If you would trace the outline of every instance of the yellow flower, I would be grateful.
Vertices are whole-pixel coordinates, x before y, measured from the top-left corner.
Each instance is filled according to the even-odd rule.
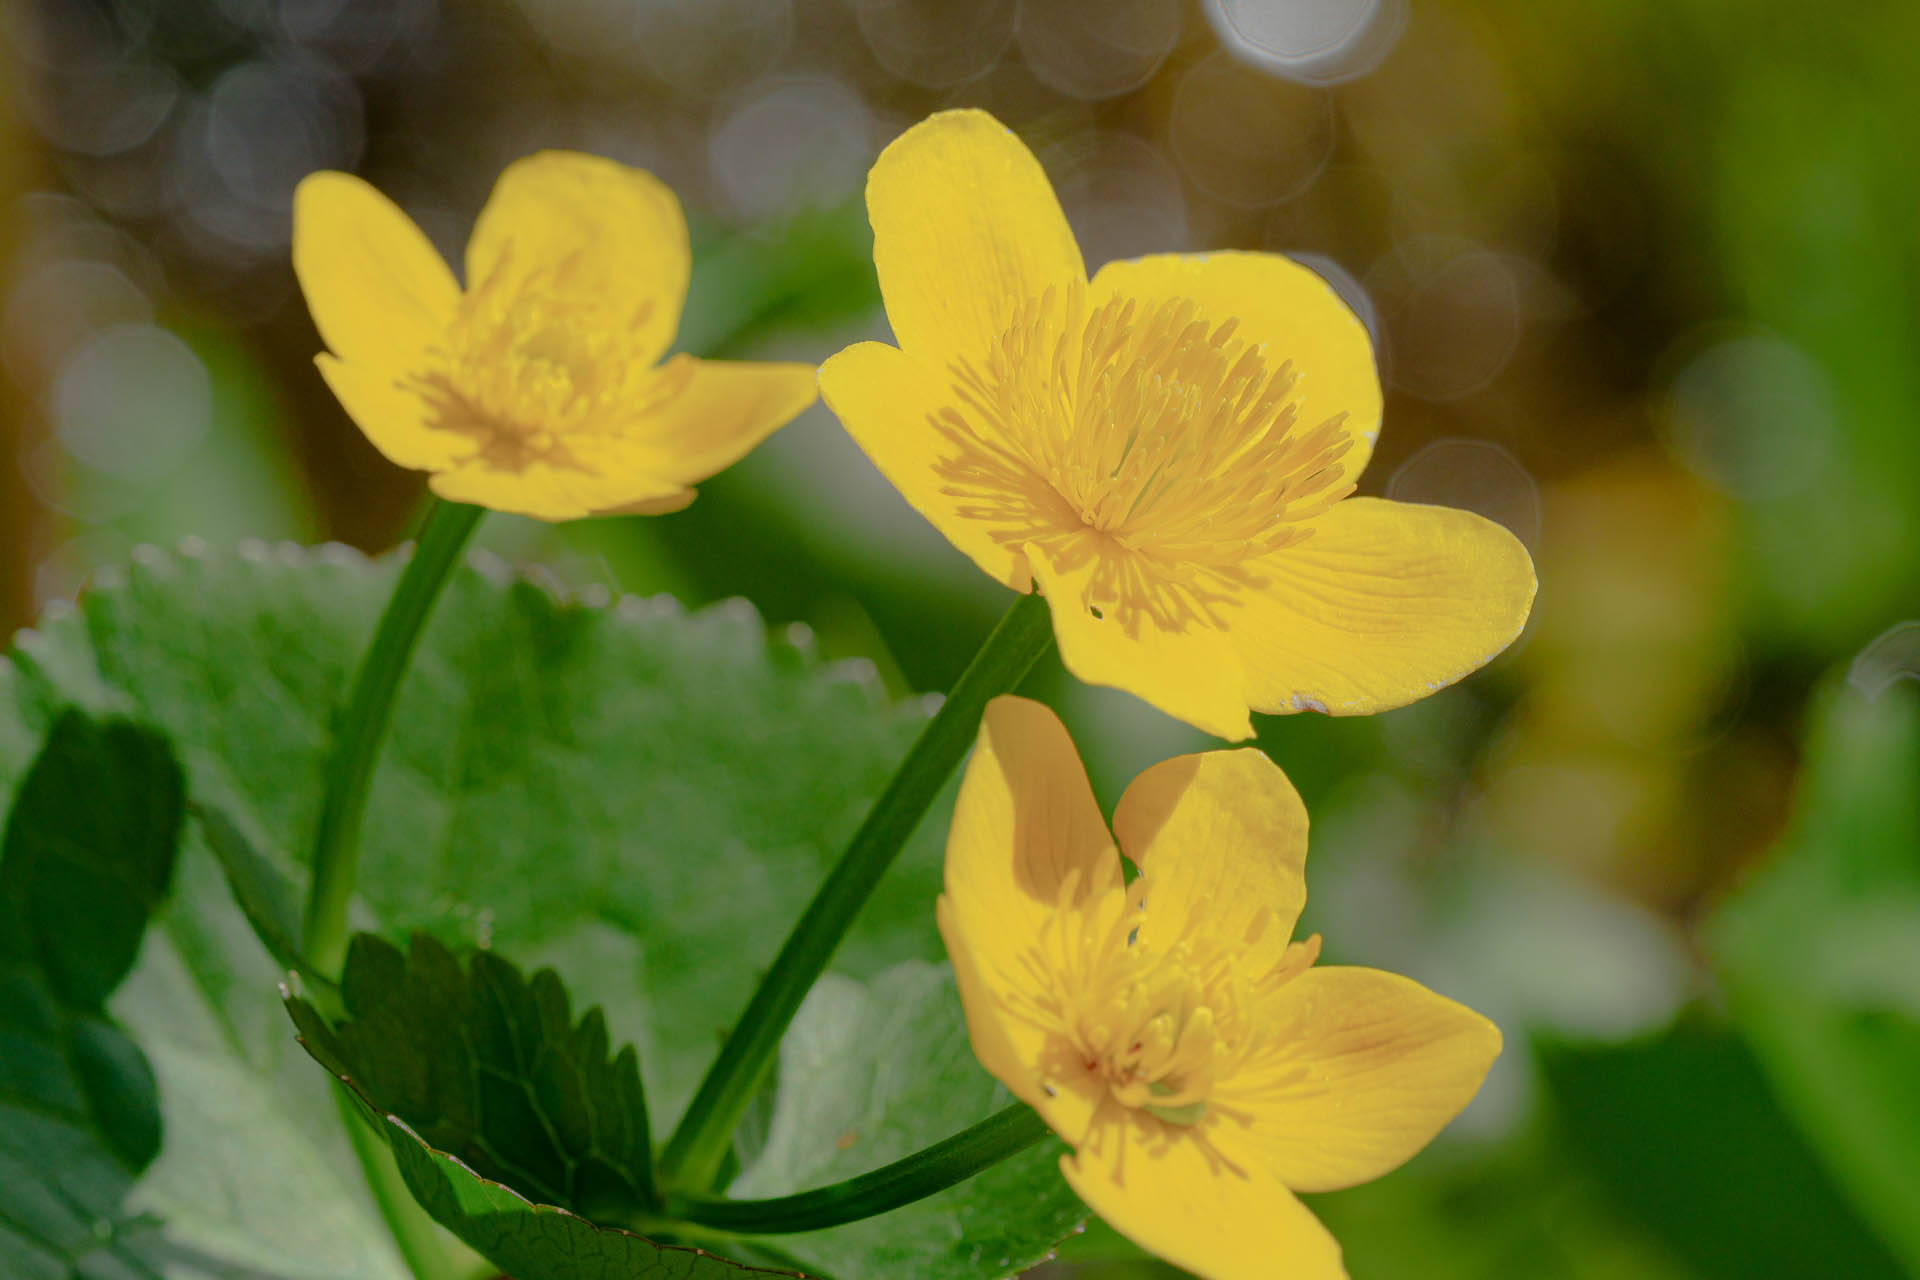
[[[386,197],[353,175],[321,171],[300,183],[294,205],[293,264],[328,353],[316,358],[327,383],[372,443],[395,464],[431,472],[430,485],[440,497],[551,520],[601,514],[673,511],[693,501],[692,485],[733,462],[813,401],[812,369],[803,365],[710,362],[679,355],[657,364],[674,337],[689,280],[690,256],[684,218],[673,192],[646,172],[577,152],[543,152],[513,163],[502,174],[467,244],[464,292],[421,231]]]
[[[1157,256],[1108,264],[1089,283],[1077,245],[1039,163],[1011,133],[982,111],[951,111],[911,128],[880,155],[866,188],[880,287],[899,348],[863,342],[836,354],[820,371],[821,392],[853,437],[911,504],[986,572],[1019,592],[1037,582],[1049,599],[1061,658],[1081,680],[1120,687],[1205,730],[1232,739],[1252,734],[1248,711],[1364,714],[1409,703],[1485,664],[1520,632],[1535,588],[1530,560],[1502,528],[1464,511],[1349,498],[1378,430],[1382,398],[1365,328],[1317,275],[1279,255],[1237,252]]]
[[[957,801],[937,915],[959,986],[972,1045],[983,1065],[1075,1148],[1061,1169],[1082,1200],[1135,1243],[1207,1278],[1342,1276],[1338,1244],[1291,1192],[1332,1190],[1380,1176],[1415,1154],[1471,1099],[1501,1045],[1488,1020],[1401,977],[1366,968],[1314,967],[1320,940],[1290,941],[1304,895],[1307,816],[1292,786],[1258,750],[1213,751],[1169,760],[1136,777],[1118,804],[1110,836],[1065,729],[1046,707],[1013,697],[991,703]],[[1141,873],[1126,886],[1114,840]]]

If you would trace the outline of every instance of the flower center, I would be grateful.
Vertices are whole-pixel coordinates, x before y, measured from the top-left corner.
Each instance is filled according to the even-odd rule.
[[[502,265],[464,295],[435,368],[417,382],[436,411],[435,428],[477,435],[482,456],[496,467],[519,470],[537,460],[560,466],[575,465],[567,448],[568,437],[621,432],[685,390],[693,368],[684,359],[653,365],[654,352],[641,344],[643,329],[654,305],[647,299],[625,314],[611,313],[600,299],[571,298],[557,288],[552,270],[516,276],[506,269],[504,254]]]
[[[1010,326],[978,361],[962,359],[953,366],[955,404],[936,415],[933,423],[956,448],[938,467],[963,516],[988,522],[996,540],[1017,550],[1032,542],[1063,572],[1096,562],[1087,604],[1098,609],[1142,610],[1163,623],[1177,623],[1230,587],[1258,580],[1256,561],[1309,537],[1306,522],[1352,491],[1335,465],[1352,447],[1342,414],[1302,428],[1298,372],[1238,336],[1237,319],[1210,322],[1189,298],[1149,302],[1119,297],[1089,310],[1082,290],[1052,291],[1018,309]]]
[[[1249,971],[1243,947],[1210,935],[1181,937],[1158,947],[1141,939],[1147,919],[1148,878],[1144,874],[1123,890],[1116,873],[1078,904],[1083,877],[1077,869],[1065,878],[1055,912],[1023,959],[1024,973],[1010,1004],[1015,1014],[1048,1032],[1054,1047],[1045,1069],[1057,1080],[1077,1072],[1100,1077],[1113,1100],[1174,1124],[1193,1125],[1206,1115],[1216,1082],[1270,1049],[1275,1028],[1265,1025],[1258,1010],[1273,991],[1312,964],[1318,953],[1318,937],[1287,947],[1281,962],[1264,972]],[[1256,936],[1267,926],[1262,919],[1249,931]]]

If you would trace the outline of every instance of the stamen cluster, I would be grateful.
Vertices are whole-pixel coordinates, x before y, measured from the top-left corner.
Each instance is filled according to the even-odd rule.
[[[1206,606],[1226,586],[1258,581],[1254,562],[1310,536],[1305,522],[1353,491],[1335,465],[1353,445],[1341,414],[1306,429],[1299,426],[1300,386],[1292,365],[1239,338],[1236,319],[1209,320],[1189,298],[1144,301],[1120,296],[1090,309],[1083,288],[1053,289],[1017,308],[1011,324],[978,360],[963,357],[952,366],[954,403],[934,416],[933,424],[955,449],[939,468],[949,496],[961,499],[960,515],[991,524],[994,539],[1017,550],[1033,543],[1063,571],[1097,561],[1089,607],[1141,611],[1165,624]]]
[[[1083,873],[1077,867],[1064,878],[1055,908],[1020,961],[1022,972],[1004,996],[1013,1014],[1046,1033],[1055,1042],[1047,1066],[1056,1081],[1074,1072],[1102,1076],[1112,1099],[1124,1106],[1142,1109],[1171,1124],[1195,1124],[1216,1104],[1214,1085],[1274,1056],[1275,1040],[1284,1031],[1259,1017],[1276,990],[1312,964],[1320,951],[1318,936],[1287,948],[1278,963],[1263,971],[1249,970],[1245,945],[1272,923],[1263,911],[1249,940],[1189,935],[1158,942],[1142,937],[1148,922],[1149,876],[1120,887],[1117,867],[1082,898]]]
[[[477,436],[483,457],[499,468],[520,468],[537,459],[559,466],[570,466],[569,437],[619,434],[672,401],[687,387],[692,365],[678,358],[656,366],[644,335],[655,304],[650,298],[636,301],[629,315],[609,317],[595,301],[570,297],[555,283],[561,273],[550,269],[515,276],[502,258],[502,265],[463,296],[444,348],[434,350],[437,367],[418,380],[436,413],[435,427]]]

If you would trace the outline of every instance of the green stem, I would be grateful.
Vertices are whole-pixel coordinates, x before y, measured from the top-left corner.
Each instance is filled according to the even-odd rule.
[[[442,1231],[408,1189],[390,1148],[359,1113],[343,1087],[334,1090],[346,1131],[366,1178],[367,1185],[405,1263],[415,1280],[470,1280],[473,1270],[466,1250]]]
[[[354,886],[361,822],[372,774],[391,715],[396,693],[418,636],[461,551],[484,513],[484,508],[436,501],[426,517],[413,553],[396,586],[357,673],[328,764],[322,808],[312,858],[312,876],[303,931],[303,954],[328,977],[337,977],[344,961],[348,937],[348,905]]]
[[[788,1233],[822,1229],[878,1215],[937,1193],[1012,1157],[1048,1135],[1046,1123],[1028,1106],[1016,1103],[954,1136],[882,1168],[836,1184],[781,1198],[737,1201],[705,1196],[670,1196],[663,1208],[668,1217],[738,1233]]]
[[[1002,619],[915,742],[889,784],[788,937],[707,1074],[661,1156],[661,1184],[703,1191],[713,1186],[742,1112],[759,1088],[783,1034],[811,986],[824,969],[858,913],[972,743],[987,701],[1013,689],[1052,642],[1050,615],[1042,597],[1022,596]]]

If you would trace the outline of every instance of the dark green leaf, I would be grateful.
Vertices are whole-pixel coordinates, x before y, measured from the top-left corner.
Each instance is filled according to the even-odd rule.
[[[60,718],[20,788],[6,831],[0,889],[8,926],[0,935],[0,958],[38,967],[68,1009],[97,1013],[131,967],[150,915],[165,890],[178,842],[182,802],[181,775],[164,743],[153,734],[122,722],[95,723],[77,712]]]
[[[1871,700],[1835,677],[1813,705],[1802,788],[1789,833],[1772,859],[1713,919],[1708,939],[1737,1024],[1806,1139],[1857,1207],[1911,1271],[1920,1267],[1920,1107],[1915,1107],[1915,1081],[1920,1079],[1920,786],[1920,688],[1898,683]]]
[[[727,1193],[738,1198],[765,1198],[802,1191],[867,1172],[959,1132],[1013,1101],[974,1059],[950,971],[944,966],[908,961],[866,984],[829,974],[814,990],[781,1047],[779,1091],[764,1150]],[[911,1276],[919,1280],[968,1280],[1012,1274],[1042,1260],[1088,1216],[1057,1168],[1065,1144],[1050,1140],[940,1194],[880,1216],[825,1231],[777,1238],[781,1248],[808,1268],[852,1280],[867,1276]]]
[[[1853,1280],[1896,1280],[1904,1271],[1858,1220],[1821,1172],[1801,1138],[1780,1114],[1751,1055],[1739,1040],[1722,1028],[1684,1021],[1653,1040],[1614,1046],[1547,1047],[1541,1054],[1545,1077],[1556,1103],[1561,1141],[1570,1156],[1596,1173],[1621,1209],[1703,1277],[1846,1276]]]
[[[767,961],[924,719],[924,708],[887,706],[876,687],[785,645],[770,645],[753,610],[733,603],[688,616],[671,602],[628,599],[603,607],[563,603],[542,589],[463,568],[454,574],[400,693],[393,731],[369,800],[360,881],[368,923],[390,938],[423,928],[457,947],[494,942],[527,964],[559,968],[580,1004],[604,1007],[614,1038],[637,1044],[656,1125],[677,1115]],[[88,593],[80,610],[21,637],[14,698],[28,720],[63,702],[123,703],[182,743],[192,799],[258,840],[259,857],[295,886],[305,881],[296,857],[312,835],[332,716],[393,580],[394,564],[372,565],[348,552],[257,549],[245,555],[148,556]],[[838,967],[859,976],[906,958],[938,956],[929,906],[936,895],[944,803],[928,819],[840,952]]]
[[[303,961],[296,944],[300,926],[300,891],[287,874],[242,834],[232,820],[216,808],[195,806],[194,811],[207,845],[221,865],[236,902],[264,946],[283,969],[298,970],[307,982],[327,982]]]
[[[345,1018],[331,1027],[307,1001],[292,998],[288,1005],[310,1054],[345,1081],[381,1115],[397,1115],[428,1145],[455,1156],[478,1176],[503,1182],[528,1197],[600,1220],[628,1221],[651,1204],[651,1149],[637,1060],[631,1046],[611,1054],[605,1019],[596,1008],[573,1022],[565,988],[551,969],[524,978],[512,964],[489,952],[475,952],[464,963],[428,935],[416,935],[406,954],[375,937],[361,933],[352,940],[343,980]]]
[[[0,859],[0,1150],[0,1274],[31,1280],[113,1274],[157,1276],[155,1223],[123,1205],[130,1186],[161,1148],[161,1118],[154,1072],[139,1048],[106,1017],[105,1002],[132,966],[151,912],[168,887],[181,825],[184,784],[164,741],[137,726],[71,712],[59,718],[12,799]]]
[[[456,572],[407,679],[368,812],[358,919],[391,939],[421,928],[462,951],[482,943],[565,973],[576,1004],[604,1006],[609,1043],[635,1043],[656,1123],[677,1113],[768,958],[924,719],[924,708],[887,706],[875,686],[767,639],[751,609],[726,605],[689,617],[669,602],[570,605],[537,588],[464,569]],[[176,736],[197,806],[222,813],[250,848],[222,850],[235,893],[282,955],[271,959],[197,855],[160,947],[134,978],[150,995],[135,1031],[161,1068],[173,1131],[201,1144],[167,1151],[144,1187],[171,1221],[198,1209],[196,1243],[277,1275],[272,1232],[303,1233],[285,1275],[390,1275],[385,1257],[342,1258],[368,1217],[326,1116],[287,1071],[264,998],[286,967],[287,889],[305,881],[296,855],[311,835],[332,716],[395,572],[345,553],[285,550],[234,556],[144,556],[122,579],[90,590],[81,611],[24,636],[0,688],[27,724],[65,703],[125,706]],[[1047,1154],[1035,1151],[943,1196],[868,1224],[788,1242],[836,1274],[996,1274],[1040,1255],[1079,1216]],[[929,907],[937,893],[944,804],[929,818],[839,954],[839,970],[857,977],[939,951]],[[968,1055],[950,994],[944,1022],[917,1058],[966,1073],[966,1086],[924,1093],[888,1143],[856,1137],[839,1169],[789,1163],[783,1192],[866,1169],[991,1113],[1000,1099]],[[263,1186],[317,1207],[284,1224]],[[866,1073],[875,1088],[900,1090],[905,1074]],[[224,1242],[215,1207],[244,1220]],[[173,1099],[194,1106],[192,1122],[172,1123]],[[914,999],[909,982],[874,999]],[[230,1117],[243,1111],[259,1132],[246,1135]],[[720,1246],[735,1257],[763,1257],[738,1243]],[[221,1199],[192,1195],[211,1181]]]
[[[74,1040],[91,1050],[75,1071],[98,1080],[142,1070],[143,1085],[125,1078],[101,1109],[118,1133],[153,1133],[157,1114],[167,1137],[157,1156],[134,1182],[89,1157],[84,1134],[51,1131],[39,1116],[0,1120],[0,1216],[23,1228],[32,1205],[51,1206],[62,1226],[44,1239],[81,1239],[86,1280],[117,1274],[113,1268],[165,1257],[169,1276],[244,1276],[251,1280],[403,1280],[404,1274],[342,1134],[330,1084],[292,1042],[275,988],[286,967],[263,950],[200,841],[203,824],[193,824],[174,870],[172,893],[152,922],[134,967],[112,998],[111,1011],[127,1035],[110,1028]],[[54,647],[31,633],[21,639],[37,660],[15,652],[0,662],[0,780],[24,774],[38,735],[51,734],[65,704],[115,711],[137,710],[130,698],[102,683],[86,646]],[[97,930],[85,892],[64,894],[63,916],[44,912],[35,935],[13,926],[15,909],[0,903],[0,950]],[[69,1264],[0,1225],[0,1277],[66,1276]],[[43,979],[23,983],[12,965],[0,963],[0,1005],[44,1009],[53,992]],[[39,1064],[21,1038],[0,1031],[0,1094]],[[69,788],[58,788],[67,801],[85,796],[93,814],[133,814],[136,806],[114,803],[112,786]],[[25,1150],[93,1190],[64,1197],[42,1169],[5,1153]],[[126,1195],[118,1213],[82,1212],[76,1205],[107,1205],[109,1196]],[[50,624],[56,633],[75,624],[69,615]]]
[[[728,1261],[698,1248],[656,1243],[628,1231],[596,1225],[561,1208],[538,1204],[495,1182],[481,1178],[455,1158],[424,1143],[405,1126],[391,1121],[389,1139],[407,1184],[433,1217],[518,1280],[714,1280],[736,1280],[749,1275],[797,1275]]]

